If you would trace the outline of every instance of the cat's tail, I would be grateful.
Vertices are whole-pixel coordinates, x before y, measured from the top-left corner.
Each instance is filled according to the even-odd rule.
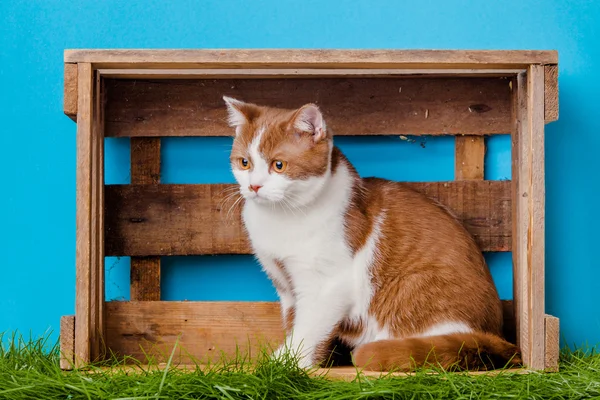
[[[378,371],[410,371],[423,366],[441,367],[446,370],[458,369],[463,370],[487,370],[507,367],[518,366],[522,364],[521,353],[517,346],[506,341],[494,334],[478,332],[472,333],[460,333],[436,336],[407,338],[394,340],[385,340],[368,343],[357,348],[353,353],[354,362],[357,367],[367,370]]]

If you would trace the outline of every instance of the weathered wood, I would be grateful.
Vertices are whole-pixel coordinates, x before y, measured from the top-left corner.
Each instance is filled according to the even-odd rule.
[[[76,314],[75,337],[75,365],[80,366],[90,361],[90,342],[93,328],[90,314],[92,307],[91,291],[92,292],[91,272],[94,268],[92,254],[92,185],[93,163],[92,159],[93,125],[92,115],[93,111],[93,72],[90,64],[81,62],[78,66],[78,102],[77,125],[77,146],[76,227]]]
[[[92,98],[94,99],[94,110],[92,118],[93,123],[92,130],[92,155],[91,188],[92,192],[91,203],[91,254],[92,264],[90,272],[91,286],[90,319],[91,323],[90,340],[90,360],[102,359],[103,355],[102,341],[104,316],[103,312],[104,302],[104,176],[104,139],[103,106],[101,88],[101,79],[99,75],[95,74],[94,90]]]
[[[335,69],[331,68],[325,69],[309,68],[255,69],[205,68],[203,69],[99,69],[98,72],[105,78],[132,79],[189,79],[193,78],[212,79],[235,78],[295,78],[317,77],[321,78],[344,77],[417,77],[421,76],[452,77],[513,77],[523,69],[386,69]]]
[[[558,96],[559,95],[558,88],[558,65],[546,65],[544,68],[545,93],[544,97],[545,103],[545,121],[546,123],[558,120],[559,115]]]
[[[514,201],[513,218],[514,223],[513,234],[513,269],[515,310],[518,336],[516,340],[522,351],[525,364],[532,369],[539,370],[544,369],[544,229],[544,200],[545,196],[544,179],[544,67],[532,65],[527,74],[521,74],[517,77],[514,101],[514,110],[516,118],[515,129],[512,134],[513,148],[513,197]]]
[[[160,138],[131,138],[131,180],[132,184],[156,184],[160,183],[160,171],[161,159],[160,155],[161,143]],[[136,301],[156,301],[160,300],[161,266],[160,257],[132,257],[130,268],[130,299]]]
[[[107,225],[106,252],[111,255],[124,254],[135,256],[213,254],[229,253],[234,254],[249,254],[251,250],[241,224],[239,201],[234,208],[236,198],[232,197],[236,188],[232,185],[220,185],[143,185],[107,186],[106,199]]]
[[[99,374],[105,374],[109,375],[124,374],[130,375],[134,374],[141,375],[149,373],[155,373],[174,370],[185,373],[206,373],[210,371],[214,371],[214,366],[210,364],[206,365],[198,364],[169,364],[163,362],[158,364],[123,364],[113,365],[109,367],[97,366],[95,368],[83,371],[90,375]],[[310,375],[314,377],[321,377],[333,381],[342,381],[355,382],[357,378],[387,378],[391,377],[404,378],[424,374],[420,371],[414,372],[406,372],[370,371],[358,369],[353,366],[342,366],[344,367],[320,368],[316,368],[305,371]],[[494,377],[498,375],[515,374],[528,374],[532,372],[523,368],[505,368],[487,371],[476,371],[478,370],[460,372],[470,376],[476,376],[485,375],[490,377]],[[435,376],[447,373],[443,371],[430,371],[425,374]]]
[[[161,142],[160,138],[132,138],[130,146],[131,152],[131,184],[156,184],[160,183],[161,149]]]
[[[65,63],[64,66],[64,76],[63,109],[65,114],[75,121],[77,120],[78,87],[78,73],[77,75],[78,68],[77,64]]]
[[[160,257],[131,257],[130,278],[130,299],[133,301],[159,301],[161,296],[160,286],[161,274],[161,268]]]
[[[75,316],[71,315],[69,316],[62,316],[60,322],[60,368],[63,370],[72,370],[74,363],[75,339]]]
[[[106,112],[106,135],[118,137],[199,136],[230,136],[234,132],[227,124],[226,108],[221,97],[226,95],[258,104],[288,108],[296,108],[311,101],[321,107],[330,127],[339,135],[376,135],[505,134],[510,132],[510,88],[505,78],[424,78],[328,78],[260,79],[134,80],[106,79],[108,101]]]
[[[456,136],[455,141],[455,180],[484,180],[484,174],[485,141],[483,136]]]
[[[265,68],[478,68],[482,69],[513,68],[524,68],[531,64],[556,64],[558,60],[557,51],[505,50],[463,51],[447,50],[343,50],[226,49],[208,50],[99,50],[79,49],[77,50],[65,50],[64,56],[65,62],[91,62],[97,68]]]
[[[559,328],[559,319],[550,315],[545,315],[545,370],[551,372],[558,372],[559,368],[560,345]]]
[[[251,250],[240,220],[240,203],[234,204],[237,199],[235,193],[236,185],[110,185],[106,187],[106,254],[113,256],[139,256],[213,254],[249,254]],[[447,182],[406,183],[410,187],[416,189],[448,206],[474,236],[484,251],[509,251],[511,242],[510,181],[457,181]]]
[[[271,344],[275,346],[281,343],[284,337],[278,303],[226,302],[107,302],[107,344],[116,354],[133,356],[143,362],[147,362],[147,356],[155,357],[157,361],[165,361],[169,356],[178,337],[181,348],[176,351],[175,356],[176,361],[190,361],[189,355],[194,356],[199,363],[218,359],[223,351],[229,357],[234,355],[239,345],[240,354],[246,355],[249,349],[255,356],[261,345]]]
[[[167,360],[178,338],[180,348],[175,352],[174,363],[194,361],[200,363],[210,360],[215,361],[223,354],[227,357],[233,357],[238,350],[241,357],[258,355],[257,351],[269,345],[272,350],[284,340],[279,303],[276,302],[110,302],[106,303],[107,311],[107,346],[119,355],[129,355],[144,363],[151,357],[154,362],[163,362]]]

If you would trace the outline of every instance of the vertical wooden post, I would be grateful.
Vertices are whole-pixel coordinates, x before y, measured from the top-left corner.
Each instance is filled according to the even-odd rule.
[[[96,73],[94,85],[94,105],[93,124],[92,161],[93,165],[92,172],[92,256],[93,268],[91,272],[92,287],[91,308],[91,318],[93,329],[91,333],[91,360],[97,360],[103,357],[101,346],[104,334],[104,282],[104,133],[103,96],[100,76]]]
[[[63,112],[72,119],[76,121],[77,116],[78,88],[78,64],[66,63],[64,65],[64,81],[63,104]]]
[[[545,370],[551,372],[558,372],[559,368],[560,345],[559,330],[559,319],[550,315],[545,315]]]
[[[62,316],[60,322],[60,368],[64,370],[68,370],[72,369],[74,361],[75,330],[75,316],[70,315],[68,316]]]
[[[104,291],[104,241],[103,198],[104,194],[103,141],[102,103],[99,97],[99,77],[95,78],[91,63],[79,63],[78,67],[77,140],[77,198],[76,277],[76,294],[75,347],[74,356],[75,366],[80,367],[100,356],[100,343],[102,339]]]
[[[93,126],[93,71],[90,63],[79,63],[78,68],[78,96],[77,119],[77,152],[76,223],[77,227],[76,242],[76,300],[75,349],[75,365],[79,367],[91,360],[90,349],[92,330],[90,315],[92,300],[91,274],[93,269],[92,248],[92,176],[93,162],[92,158]]]
[[[131,138],[131,184],[156,184],[160,183],[160,138]],[[131,261],[130,278],[131,282],[130,291],[130,299],[133,301],[160,301],[160,257],[131,257]]]
[[[482,136],[466,135],[468,136],[455,136],[455,180],[484,180],[484,166],[485,146],[484,137]]]
[[[517,320],[517,343],[521,348],[525,365],[537,371],[545,368],[544,307],[544,199],[545,195],[544,176],[544,66],[531,65],[526,72],[519,74],[513,84],[513,116],[515,122],[512,134],[513,166],[512,176],[513,188],[513,254],[515,315]]]

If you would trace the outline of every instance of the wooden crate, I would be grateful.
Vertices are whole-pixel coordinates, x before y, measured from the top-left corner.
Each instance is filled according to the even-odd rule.
[[[62,367],[81,366],[104,357],[109,351],[147,361],[147,357],[167,358],[178,339],[183,350],[176,352],[176,361],[203,360],[239,350],[249,352],[266,343],[279,343],[284,339],[277,302],[184,302],[160,301],[160,256],[212,254],[247,254],[251,251],[238,214],[228,219],[220,209],[224,185],[160,185],[160,136],[229,136],[232,131],[226,124],[226,112],[221,96],[227,95],[269,106],[296,107],[310,101],[321,105],[329,124],[341,135],[456,135],[456,181],[412,184],[455,211],[484,251],[513,251],[514,302],[504,302],[506,335],[521,347],[526,366],[534,370],[556,370],[558,363],[558,319],[544,314],[544,124],[558,119],[557,53],[553,51],[244,50],[66,50],[64,112],[77,122],[77,211],[76,314],[61,319]],[[484,135],[510,134],[512,138],[512,181],[484,181]],[[131,185],[104,185],[104,137],[131,137]],[[108,302],[104,300],[104,256],[131,256],[131,302]]]

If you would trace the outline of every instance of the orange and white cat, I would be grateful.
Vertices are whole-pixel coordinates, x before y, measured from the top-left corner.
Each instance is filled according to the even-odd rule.
[[[373,178],[361,178],[348,160],[333,143],[333,135],[317,105],[308,104],[296,110],[269,108],[224,97],[235,136],[230,157],[233,173],[245,200],[242,213],[243,221],[256,256],[278,291],[287,338],[279,352],[286,348],[300,355],[300,367],[316,366],[326,360],[335,340],[352,349],[355,365],[374,370],[407,370],[428,362],[444,367],[489,368],[520,363],[519,349],[501,338],[502,312],[500,300],[481,252],[465,228],[441,206],[400,183]]]

